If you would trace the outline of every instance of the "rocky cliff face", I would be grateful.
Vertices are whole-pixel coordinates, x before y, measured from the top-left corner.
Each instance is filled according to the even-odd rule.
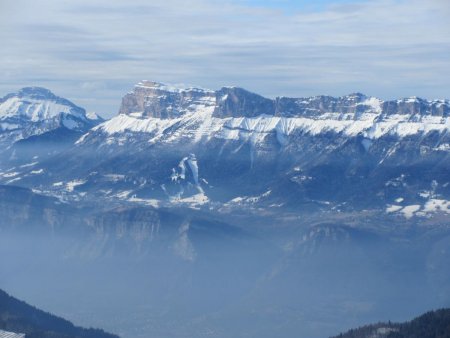
[[[215,101],[215,96],[214,92],[195,88],[190,88],[182,89],[168,86],[155,82],[147,81],[143,81],[135,86],[133,92],[126,94],[123,99],[119,114],[133,114],[137,113],[143,117],[152,117],[166,119],[176,118],[186,113],[194,111],[200,107],[206,107],[213,106]]]
[[[216,91],[197,88],[185,88],[169,86],[160,83],[148,81],[142,81],[134,87],[133,91],[127,94],[123,99],[119,114],[130,114],[137,113],[142,116],[167,119],[180,117],[185,114],[209,107],[214,107],[212,116],[219,118],[236,117],[245,117],[250,118],[265,115],[284,117],[318,117],[327,113],[350,114],[377,113],[384,115],[427,115],[448,117],[450,110],[450,103],[445,100],[429,101],[415,97],[397,100],[385,101],[359,93],[350,94],[342,97],[320,96],[300,98],[279,97],[275,99],[269,99],[237,87],[224,87]]]
[[[262,115],[274,115],[275,103],[274,101],[253,93],[247,91],[241,88],[233,87],[224,87],[216,92],[216,105],[213,116],[220,118],[235,117],[254,117]]]

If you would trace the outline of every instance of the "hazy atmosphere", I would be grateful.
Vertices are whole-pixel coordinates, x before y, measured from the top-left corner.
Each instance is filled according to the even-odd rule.
[[[323,94],[338,96],[358,91],[385,99],[414,96],[432,99],[449,97],[450,77],[450,26],[448,18],[450,14],[450,4],[447,0],[413,1],[390,0],[352,1],[234,0],[194,0],[190,1],[164,0],[104,1],[100,0],[60,1],[3,0],[0,4],[0,37],[3,43],[0,57],[1,95],[28,85],[46,86],[87,109],[109,117],[117,113],[121,95],[130,89],[135,82],[145,79],[171,83],[180,83],[215,89],[228,85],[237,85],[270,97],[283,96],[300,97]]]
[[[369,1],[217,0],[0,0],[0,289],[0,337],[27,338],[435,338],[450,336],[450,1],[380,0]]]

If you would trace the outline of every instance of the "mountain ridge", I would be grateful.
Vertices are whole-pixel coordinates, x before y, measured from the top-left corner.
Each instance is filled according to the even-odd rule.
[[[318,96],[307,99],[284,99],[282,116],[265,114],[264,110],[275,108],[275,101],[236,87],[224,87],[217,91],[195,88],[175,87],[149,81],[136,84],[134,91],[125,94],[119,115],[92,128],[55,155],[38,164],[30,157],[21,163],[25,167],[2,173],[1,183],[23,185],[48,194],[86,199],[105,191],[103,198],[116,199],[118,203],[185,204],[195,207],[207,207],[219,203],[225,207],[263,207],[281,210],[286,207],[298,209],[312,203],[326,209],[329,202],[331,210],[346,202],[348,206],[363,205],[379,208],[387,215],[402,215],[407,218],[417,215],[428,218],[429,212],[449,213],[449,179],[446,171],[450,148],[448,110],[450,106],[447,100],[428,101],[414,98],[386,102],[357,93],[338,98]],[[437,183],[438,193],[432,196],[429,188]]]
[[[402,114],[429,114],[435,116],[448,116],[450,109],[450,103],[447,99],[430,101],[416,97],[384,101],[372,96],[367,96],[361,93],[352,93],[348,95],[337,97],[322,95],[308,97],[292,98],[283,96],[270,99],[236,86],[230,87],[223,87],[218,90],[203,89],[194,87],[179,87],[167,85],[157,82],[144,80],[135,85],[133,91],[126,94],[123,99],[119,114],[130,114],[142,111],[142,116],[151,117],[174,118],[192,110],[189,105],[204,105],[205,107],[214,106],[213,117],[255,117],[259,115],[267,115],[285,117],[297,117],[312,116],[322,113],[332,112],[347,113],[352,113],[372,111],[387,114],[392,114],[399,110]]]

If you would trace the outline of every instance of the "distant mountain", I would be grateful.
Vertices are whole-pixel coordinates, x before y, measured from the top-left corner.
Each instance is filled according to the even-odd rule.
[[[3,148],[0,152],[5,152],[13,158],[18,158],[32,153],[36,156],[54,153],[72,143],[85,132],[104,120],[96,115],[87,115],[84,109],[63,98],[57,96],[47,89],[39,87],[26,87],[15,93],[11,93],[0,99],[0,144]]]
[[[118,336],[110,334],[98,329],[86,329],[75,326],[70,322],[40,310],[14,298],[0,289],[0,337],[3,337],[1,332],[4,331],[25,334],[25,338],[118,338]]]
[[[440,310],[428,312],[412,320],[412,321],[400,324],[394,323],[379,323],[362,327],[357,329],[353,329],[347,332],[334,337],[332,338],[443,338],[450,337],[450,309],[442,309]]]

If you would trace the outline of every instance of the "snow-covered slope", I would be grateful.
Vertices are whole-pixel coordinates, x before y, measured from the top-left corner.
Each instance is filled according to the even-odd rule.
[[[85,131],[102,121],[97,119],[90,119],[86,114],[84,109],[79,107],[67,100],[57,96],[47,89],[38,87],[28,87],[22,89],[16,93],[9,94],[0,99],[0,142],[7,147],[12,145],[17,141],[25,139],[31,136],[40,135],[59,128],[63,128],[77,132],[81,132]]]
[[[402,137],[419,134],[425,134],[435,131],[441,133],[450,131],[450,117],[419,115],[414,118],[408,115],[384,115],[380,113],[369,112],[358,115],[354,114],[329,113],[314,117],[284,117],[265,115],[254,117],[220,118],[212,116],[212,108],[202,107],[194,112],[172,119],[163,119],[151,117],[143,117],[136,114],[127,115],[121,114],[94,128],[93,132],[98,131],[111,135],[127,132],[144,133],[151,135],[151,142],[162,141],[179,141],[178,136],[196,141],[206,138],[216,138],[230,140],[248,139],[254,142],[260,141],[270,133],[275,133],[281,145],[287,142],[287,137],[296,132],[312,135],[325,134],[331,132],[351,137],[361,135],[368,139],[375,139],[388,135]],[[89,136],[85,135],[80,143]]]
[[[17,333],[6,331],[0,330],[0,338],[25,338],[25,334]]]
[[[56,96],[50,91],[44,88],[36,87],[28,87],[20,90],[18,93],[10,94],[2,99],[0,107],[0,118],[2,119],[14,117],[22,117],[35,122],[56,117],[62,114],[72,115],[72,116],[82,120],[86,120],[85,110],[76,106],[69,101]]]
[[[215,92],[196,88],[175,88],[157,83],[145,81],[138,84],[133,91],[125,96],[118,116],[94,128],[91,135],[101,132],[108,138],[108,143],[113,140],[107,137],[127,132],[149,134],[149,142],[177,142],[189,140],[195,142],[206,139],[216,138],[227,140],[249,140],[253,142],[262,142],[268,134],[275,133],[280,144],[284,146],[289,140],[289,136],[298,133],[313,135],[332,133],[353,137],[360,135],[368,139],[375,139],[388,135],[402,137],[433,132],[443,133],[450,129],[450,102],[445,100],[428,101],[416,98],[385,102],[373,97],[367,97],[362,94],[353,94],[338,98],[324,96],[298,99],[280,98],[273,100],[266,99],[239,88],[227,87]],[[89,139],[89,135],[85,135],[79,142]]]

